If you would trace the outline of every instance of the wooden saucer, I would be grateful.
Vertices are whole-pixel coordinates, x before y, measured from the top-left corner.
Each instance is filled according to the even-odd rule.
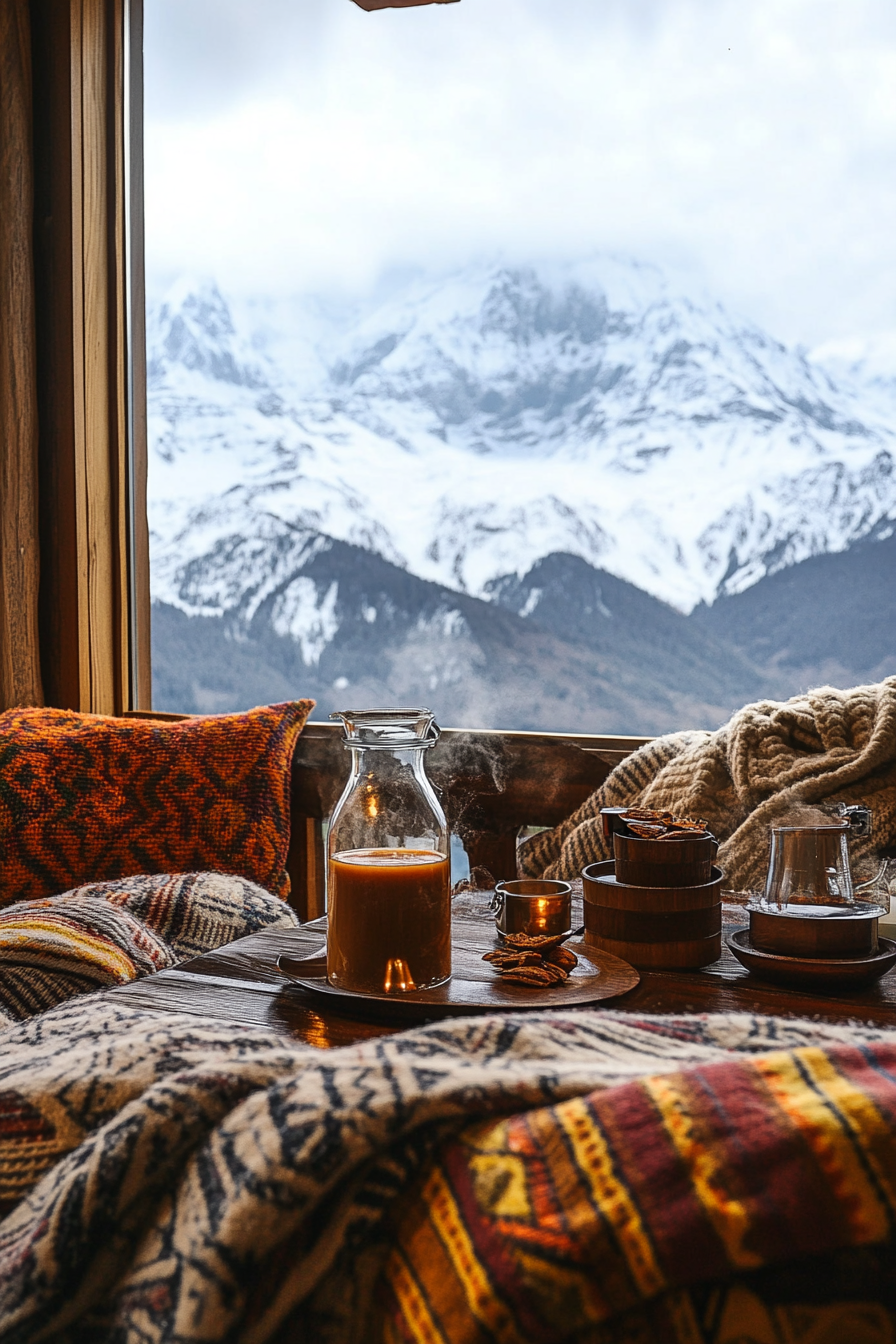
[[[278,959],[279,970],[296,984],[332,1007],[357,1017],[429,1018],[551,1008],[579,1007],[617,997],[636,987],[640,980],[639,973],[629,963],[573,937],[564,944],[580,959],[565,983],[542,988],[506,983],[482,957],[483,953],[500,946],[493,921],[455,915],[452,924],[452,976],[448,982],[433,989],[396,994],[365,994],[337,988],[327,982],[324,965],[283,953]]]
[[[837,959],[788,956],[763,951],[754,947],[750,941],[749,928],[740,928],[729,933],[726,940],[728,948],[741,964],[758,977],[775,983],[808,986],[823,985],[855,987],[870,983],[887,973],[896,963],[896,942],[879,936],[879,950],[869,955]]]

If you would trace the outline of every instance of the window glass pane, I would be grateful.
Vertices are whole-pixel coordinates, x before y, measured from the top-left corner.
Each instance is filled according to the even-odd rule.
[[[638,734],[718,724],[739,704],[829,681],[846,686],[896,672],[896,471],[896,12],[889,0],[754,0],[474,0],[371,13],[343,0],[146,0],[146,164],[154,697],[156,708],[211,712],[311,694],[321,717],[337,706],[428,703],[443,724]]]

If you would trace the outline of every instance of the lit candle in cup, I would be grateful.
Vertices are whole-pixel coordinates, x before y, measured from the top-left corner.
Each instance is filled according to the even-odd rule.
[[[518,879],[499,883],[496,888],[496,926],[501,933],[525,933],[531,935],[555,935],[569,932],[571,928],[571,885],[565,881],[551,880]]]

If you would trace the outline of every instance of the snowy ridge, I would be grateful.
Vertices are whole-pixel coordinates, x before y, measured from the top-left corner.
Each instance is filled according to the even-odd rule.
[[[336,595],[320,591],[299,573],[312,548],[334,538],[376,553],[423,578],[484,598],[504,575],[522,576],[548,554],[571,553],[686,611],[814,554],[844,550],[860,538],[887,535],[896,512],[896,404],[881,356],[871,375],[830,348],[813,360],[732,317],[718,304],[677,294],[655,268],[607,258],[565,268],[517,269],[478,265],[444,281],[416,282],[340,330],[321,321],[318,343],[329,371],[312,379],[310,357],[287,366],[276,356],[289,346],[263,327],[239,329],[215,286],[178,286],[150,323],[150,502],[154,595],[184,611],[251,621],[260,607],[314,659],[332,635]]]
[[[812,352],[813,360],[824,368],[835,381],[844,381],[860,388],[865,405],[876,407],[879,413],[892,424],[896,421],[896,331],[878,333],[872,337],[827,342]]]

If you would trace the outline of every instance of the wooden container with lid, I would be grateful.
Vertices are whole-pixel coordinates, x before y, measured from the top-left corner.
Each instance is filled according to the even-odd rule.
[[[664,871],[665,882],[652,885],[640,885],[620,880],[614,860],[589,865],[583,872],[585,941],[627,961],[638,968],[667,968],[696,969],[717,960],[721,954],[721,900],[722,870],[710,865],[709,881],[701,883],[676,885],[670,878],[674,868]],[[685,842],[661,842],[639,841],[643,844],[657,844],[669,850]]]
[[[712,837],[659,840],[630,837],[615,831],[613,838],[616,877],[620,882],[640,887],[670,887],[681,888],[706,884],[711,881],[711,872],[719,843]]]

